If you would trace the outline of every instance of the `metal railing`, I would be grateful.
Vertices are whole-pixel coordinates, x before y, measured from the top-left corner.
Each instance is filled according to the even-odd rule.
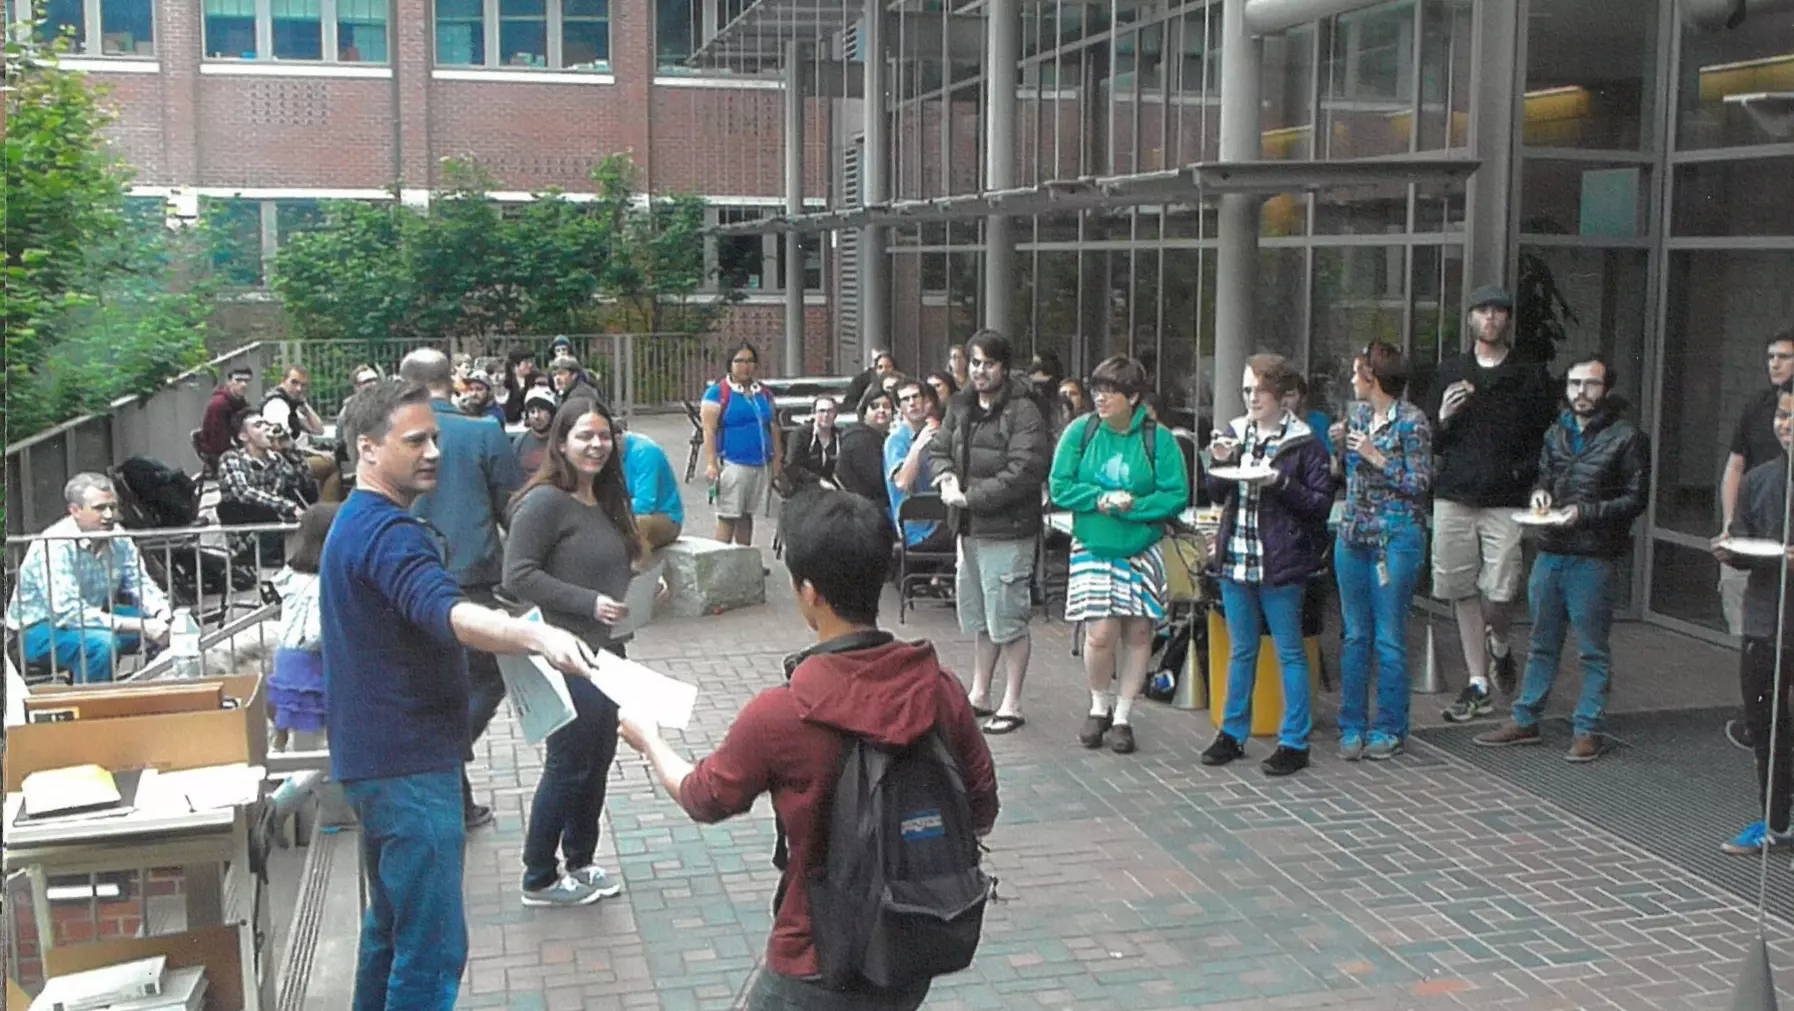
[[[139,632],[81,623],[72,607],[92,608],[130,624],[141,618],[161,618],[155,597],[165,598],[170,619],[183,609],[192,615],[200,630],[201,670],[206,673],[242,673],[247,636],[253,636],[255,670],[266,675],[271,669],[273,651],[265,621],[277,614],[278,604],[266,583],[276,566],[279,540],[298,528],[296,523],[28,534],[5,539],[6,653],[29,682],[107,682],[148,680],[178,675],[177,658],[167,645]],[[66,584],[68,573],[58,573],[52,556],[71,541],[77,565],[97,566],[104,581],[103,597]],[[26,584],[42,594],[49,617],[19,614],[16,605]],[[221,646],[227,670],[205,671],[206,657]],[[128,541],[134,550],[122,553],[111,545]],[[158,590],[141,590],[129,598],[126,586]]]

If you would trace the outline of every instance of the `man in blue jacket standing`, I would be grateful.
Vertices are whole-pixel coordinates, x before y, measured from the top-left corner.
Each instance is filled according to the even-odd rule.
[[[515,453],[504,437],[502,426],[485,417],[466,416],[454,403],[452,363],[446,354],[437,349],[421,349],[408,355],[400,365],[400,378],[428,389],[431,407],[441,431],[441,455],[436,489],[419,497],[411,506],[411,513],[429,525],[443,540],[447,554],[446,566],[471,601],[490,606],[495,603],[495,590],[501,578],[503,550],[497,527],[509,497],[525,479]],[[504,684],[494,656],[475,650],[468,654],[471,694],[468,716],[471,730],[466,760],[473,760],[471,748],[483,733],[504,697]],[[474,802],[470,782],[462,775],[465,824],[471,829],[492,822],[491,808]]]
[[[383,381],[353,396],[345,410],[344,436],[358,448],[357,485],[337,514],[320,562],[323,657],[333,779],[341,783],[361,825],[363,865],[368,891],[355,984],[354,1011],[450,1011],[469,950],[462,895],[465,846],[458,781],[469,739],[466,647],[486,652],[537,653],[569,676],[595,674],[589,649],[567,631],[518,619],[473,602],[443,564],[443,548],[433,530],[407,511],[417,498],[438,489],[440,478],[439,421],[424,387]]]

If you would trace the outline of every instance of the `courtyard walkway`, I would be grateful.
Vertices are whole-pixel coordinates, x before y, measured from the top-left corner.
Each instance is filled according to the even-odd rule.
[[[1145,702],[1136,722],[1142,749],[1131,757],[1079,748],[1074,738],[1089,699],[1063,623],[1038,619],[1025,729],[992,741],[1003,811],[989,842],[1003,900],[990,908],[980,955],[971,970],[937,981],[928,1008],[1488,1009],[1690,1009],[1723,1007],[1755,918],[1738,896],[1422,742],[1390,764],[1346,764],[1334,758],[1331,727],[1317,730],[1314,767],[1291,780],[1266,780],[1251,760],[1217,771],[1196,761],[1213,732],[1208,716]],[[646,768],[625,747],[614,770],[601,863],[621,873],[624,895],[580,911],[523,909],[518,900],[523,822],[541,759],[504,712],[486,736],[472,770],[477,794],[497,808],[497,823],[471,837],[466,882],[473,947],[461,1007],[727,1009],[755,969],[765,939],[774,884],[770,806],[714,828],[694,825],[650,783]],[[810,642],[771,550],[768,604],[705,619],[657,621],[636,639],[631,656],[700,687],[699,712],[680,745],[694,758],[710,752],[752,694],[781,680],[781,657]],[[1619,635],[1621,667],[1653,672],[1616,691],[1615,709],[1724,704],[1735,697],[1732,655],[1658,630],[1629,626]],[[928,603],[898,633],[935,640],[950,667],[961,668],[971,654],[948,609]],[[649,419],[642,425],[684,466],[685,421]],[[1776,964],[1794,966],[1789,925],[1769,921]],[[691,532],[710,524],[701,487],[686,486]],[[1416,723],[1428,722],[1440,703],[1416,697]],[[1442,640],[1439,653],[1453,673],[1455,642]],[[1575,772],[1601,777],[1602,762]],[[1671,813],[1699,823],[1702,810]],[[1716,841],[1736,826],[1710,826]]]

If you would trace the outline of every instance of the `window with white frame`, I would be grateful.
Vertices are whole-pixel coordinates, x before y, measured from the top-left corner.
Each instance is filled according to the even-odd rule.
[[[65,34],[69,39],[71,53],[90,56],[153,57],[155,53],[152,0],[46,0],[40,5],[39,39],[47,42]],[[8,18],[23,18],[30,4],[8,4]]]
[[[785,290],[785,268],[784,232],[750,235],[716,235],[711,238],[716,281],[718,288],[738,288],[750,293]],[[823,271],[821,237],[818,232],[802,235],[801,244],[804,261],[804,282],[806,291],[821,291]],[[781,206],[726,206],[711,208],[710,215],[714,224],[721,225],[752,221],[784,213]]]
[[[276,253],[294,234],[319,227],[325,218],[320,200],[306,198],[247,199],[236,196],[203,199],[202,210],[212,231],[211,254],[213,272],[229,286],[243,288],[254,288],[266,285]]]
[[[437,66],[567,70],[608,70],[610,49],[609,0],[435,0],[436,60]]]
[[[259,60],[385,64],[388,60],[387,0],[203,0],[205,54],[210,59]]]

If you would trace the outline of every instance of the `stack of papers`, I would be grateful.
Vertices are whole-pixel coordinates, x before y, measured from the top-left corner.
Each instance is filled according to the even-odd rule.
[[[684,684],[638,663],[599,650],[592,682],[621,709],[652,719],[662,728],[684,730],[688,725],[697,694],[695,686]],[[518,715],[525,738],[532,743],[539,743],[574,719],[575,714],[564,676],[540,656],[497,656],[508,696]],[[539,610],[531,610],[525,620],[541,620]]]
[[[207,984],[204,967],[167,969],[165,955],[148,958],[51,978],[30,1006],[30,1011],[199,1011],[203,1006]]]
[[[26,776],[22,784],[23,803],[18,820],[22,825],[119,817],[131,814],[142,773],[137,771],[114,774],[96,764],[84,765],[38,771]]]

